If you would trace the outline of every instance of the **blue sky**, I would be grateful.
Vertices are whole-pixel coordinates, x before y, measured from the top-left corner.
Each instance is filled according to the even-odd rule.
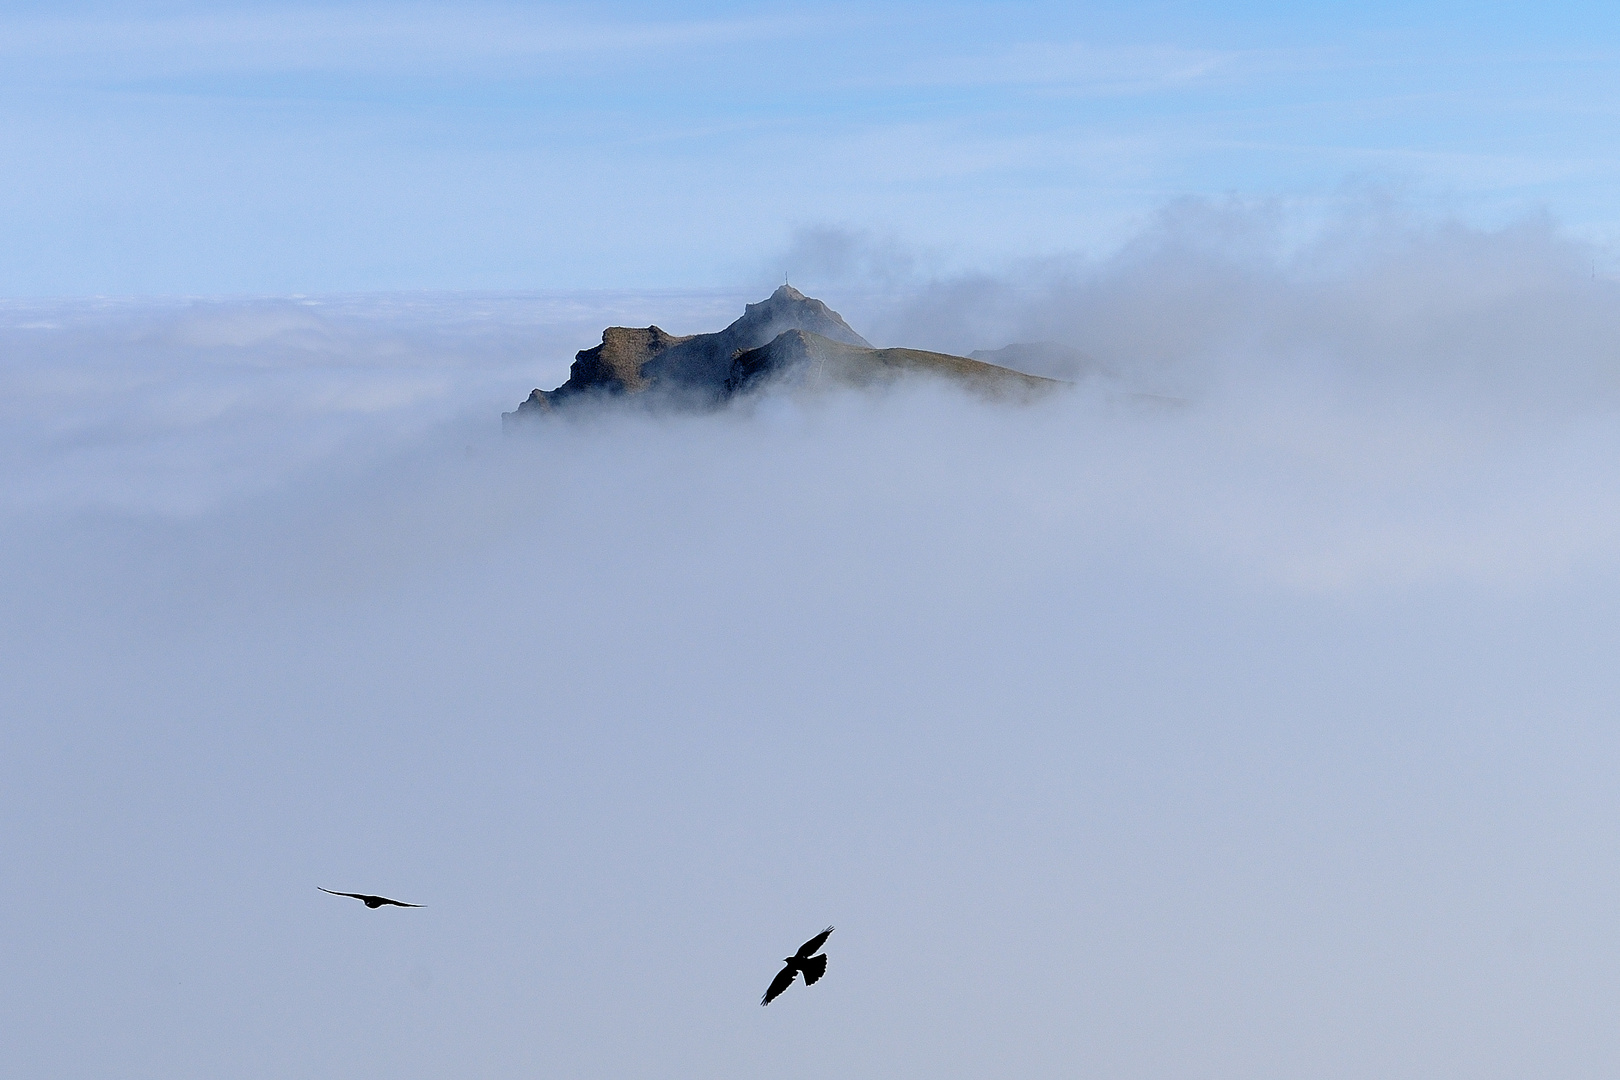
[[[1432,212],[1488,224],[1540,210],[1599,245],[1620,234],[1609,197],[1615,177],[1616,13],[1601,5],[1342,4],[1010,4],[952,5],[7,5],[0,17],[0,167],[0,295],[289,293],[410,288],[722,287],[765,277],[800,229],[832,225],[893,239],[944,267],[991,265],[1032,254],[1110,251],[1169,200],[1193,194],[1279,201],[1304,224],[1371,186]]]

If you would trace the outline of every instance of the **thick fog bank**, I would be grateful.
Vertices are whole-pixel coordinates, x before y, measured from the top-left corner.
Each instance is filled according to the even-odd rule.
[[[88,505],[184,514],[332,465],[349,467],[378,460],[454,417],[477,427],[527,393],[531,383],[565,379],[575,351],[594,342],[606,323],[633,322],[655,311],[679,334],[727,319],[747,299],[741,294],[692,292],[656,294],[412,294],[239,299],[0,301],[0,506],[46,510]]]
[[[1078,348],[1117,372],[1169,386],[1224,385],[1245,377],[1272,383],[1309,377],[1325,380],[1340,394],[1468,396],[1479,403],[1505,398],[1521,413],[1528,404],[1567,403],[1615,393],[1614,346],[1620,326],[1620,291],[1610,253],[1568,237],[1546,218],[1528,218],[1494,230],[1413,218],[1396,202],[1372,196],[1349,212],[1308,224],[1279,204],[1190,200],[1170,205],[1132,241],[1105,259],[1051,258],[1014,264],[997,271],[926,276],[926,260],[880,238],[831,229],[807,230],[783,258],[808,282],[838,283],[852,294],[845,313],[876,342],[964,352],[1019,341],[1054,341]]]
[[[179,346],[174,311],[122,313],[119,334],[162,343],[137,357],[72,314],[6,326],[9,438],[0,573],[0,857],[4,860],[0,1073],[33,1076],[853,1076],[1608,1077],[1620,1066],[1616,731],[1620,422],[1610,378],[1614,293],[1553,230],[1533,225],[1497,234],[1392,227],[1369,256],[1312,265],[1207,240],[1147,274],[1128,252],[1020,308],[963,297],[958,328],[921,341],[943,292],[919,289],[889,333],[916,345],[992,348],[1037,332],[1110,360],[1114,371],[1032,408],[990,406],[942,386],[794,401],[690,418],[611,412],[500,437],[497,415],[596,338],[572,317],[322,316],[254,345],[206,337],[255,304],[211,309],[193,351]],[[758,1007],[776,960],[831,922],[827,978]],[[369,911],[315,887],[395,895],[424,909]],[[1392,266],[1458,242],[1479,258],[1423,261],[1398,289]],[[713,298],[687,298],[685,330],[724,325]],[[666,324],[656,296],[600,321]],[[124,400],[89,402],[112,372]],[[1184,283],[1179,304],[1159,296],[1172,269]]]

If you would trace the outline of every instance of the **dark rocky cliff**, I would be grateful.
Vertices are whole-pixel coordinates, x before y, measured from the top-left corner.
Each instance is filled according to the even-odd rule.
[[[614,327],[605,329],[601,345],[577,353],[567,381],[553,391],[535,390],[511,417],[545,412],[578,397],[599,397],[652,391],[691,405],[714,404],[728,395],[726,384],[735,355],[764,345],[788,329],[801,329],[853,345],[869,345],[821,300],[809,298],[785,284],[764,301],[746,306],[744,315],[718,333],[676,337],[653,325],[645,329]]]

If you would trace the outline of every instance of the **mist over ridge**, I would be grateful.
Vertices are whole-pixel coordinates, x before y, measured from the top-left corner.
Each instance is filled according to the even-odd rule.
[[[1231,531],[1264,535],[1277,512],[1328,516],[1292,535],[1340,545],[1380,528],[1389,510],[1421,515],[1432,492],[1505,503],[1477,513],[1515,518],[1588,473],[1580,467],[1538,487],[1534,459],[1604,439],[1619,384],[1610,343],[1620,337],[1620,286],[1592,272],[1591,251],[1539,218],[1494,231],[1419,219],[1377,202],[1303,242],[1290,241],[1271,206],[1182,202],[1109,260],[1029,263],[998,273],[932,280],[887,276],[877,289],[858,263],[859,236],[841,239],[843,259],[813,268],[848,291],[838,303],[880,348],[903,340],[964,355],[1017,342],[1049,342],[1094,360],[1071,397],[1029,420],[951,409],[942,431],[1008,423],[1032,433],[986,456],[1014,474],[1065,460],[1087,484],[1111,484],[1150,468],[1207,470],[1197,440],[1238,441],[1220,452],[1234,471],[1210,475],[1205,493],[1154,511],[1183,519],[1214,492],[1256,509],[1253,518],[1206,507],[1214,527],[1182,523],[1209,543]],[[0,313],[11,424],[0,504],[37,511],[98,507],[192,513],[322,473],[362,478],[401,454],[416,461],[434,445],[468,451],[494,437],[489,422],[516,386],[560,379],[568,354],[606,322],[663,322],[686,334],[726,319],[751,292],[533,297],[510,294],[149,302],[15,302]],[[733,456],[794,430],[857,433],[892,410],[919,423],[937,390],[835,398],[819,406],[765,400],[730,420],[624,429],[610,438],[734,441]],[[1573,516],[1543,510],[1580,528],[1542,530],[1534,541],[1588,547],[1610,527],[1596,497]],[[1386,545],[1383,558],[1407,562],[1434,537],[1455,532],[1443,498],[1415,548]],[[1514,497],[1493,490],[1492,468],[1526,483]],[[1116,479],[1093,465],[1124,444]],[[1260,494],[1265,484],[1287,485],[1283,501]],[[1490,544],[1495,526],[1476,530],[1472,544]],[[566,467],[573,450],[548,458],[548,468]],[[1257,473],[1235,472],[1237,460],[1255,460]],[[1173,415],[1142,402],[1171,401]],[[1327,519],[1344,517],[1337,540]]]
[[[1185,199],[1169,204],[1137,235],[1106,258],[1042,258],[989,271],[931,278],[884,237],[827,228],[804,231],[783,261],[819,270],[827,279],[897,297],[898,303],[846,308],[882,344],[904,335],[921,347],[955,351],[990,349],[1014,341],[1059,343],[1094,358],[1109,370],[1181,387],[1320,377],[1347,394],[1376,385],[1380,394],[1507,394],[1602,396],[1613,386],[1606,350],[1616,331],[1616,282],[1603,251],[1567,235],[1546,215],[1525,217],[1494,229],[1423,216],[1378,192],[1305,229],[1280,205],[1262,201]]]

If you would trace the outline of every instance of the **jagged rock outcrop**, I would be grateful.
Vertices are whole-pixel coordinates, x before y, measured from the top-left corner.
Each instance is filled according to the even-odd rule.
[[[551,392],[537,389],[513,412],[502,415],[507,423],[543,414],[575,401],[650,394],[650,400],[679,407],[712,407],[770,384],[790,381],[798,385],[873,385],[910,373],[927,372],[960,380],[982,391],[1028,395],[1060,384],[968,358],[915,350],[874,348],[824,303],[783,284],[767,300],[746,306],[744,315],[720,332],[679,337],[652,326],[645,328],[608,327],[600,345],[577,353],[568,380]]]

